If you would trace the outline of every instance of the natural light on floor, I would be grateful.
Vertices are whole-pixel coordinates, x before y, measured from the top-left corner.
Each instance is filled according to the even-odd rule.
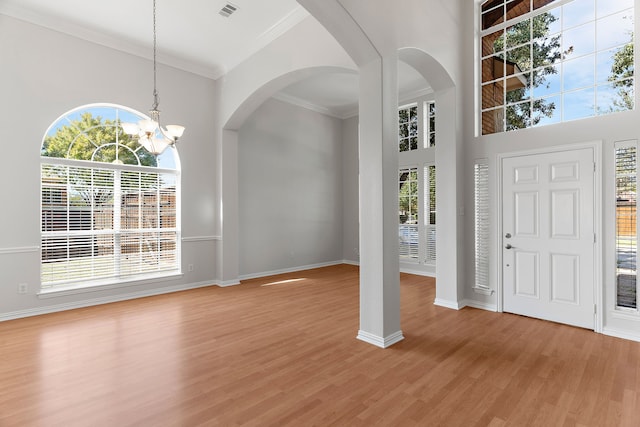
[[[297,282],[300,282],[306,280],[306,278],[299,278],[295,279],[290,279],[279,281],[269,283],[261,285],[262,287],[275,285],[286,284]]]

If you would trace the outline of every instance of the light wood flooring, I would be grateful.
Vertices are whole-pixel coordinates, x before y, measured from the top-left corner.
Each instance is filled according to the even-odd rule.
[[[549,322],[467,308],[457,311],[434,306],[434,279],[401,274],[402,326],[405,340],[387,349],[380,349],[355,339],[358,329],[358,268],[344,265],[242,282],[240,286],[225,288],[212,287],[0,323],[0,427],[12,426],[375,426],[640,426],[640,344]]]

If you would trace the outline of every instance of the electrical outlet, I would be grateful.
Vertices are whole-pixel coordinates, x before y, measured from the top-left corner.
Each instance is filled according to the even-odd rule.
[[[28,292],[28,287],[27,283],[20,283],[22,284],[18,284],[17,290],[18,294],[27,294]]]
[[[189,272],[193,272],[194,270],[194,264],[189,264],[188,266],[188,270]]]

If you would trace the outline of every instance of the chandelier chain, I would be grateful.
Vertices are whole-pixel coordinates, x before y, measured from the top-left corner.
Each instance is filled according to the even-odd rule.
[[[158,99],[157,84],[157,43],[156,20],[156,0],[153,0],[153,92],[154,102],[151,110],[157,111],[159,103]]]

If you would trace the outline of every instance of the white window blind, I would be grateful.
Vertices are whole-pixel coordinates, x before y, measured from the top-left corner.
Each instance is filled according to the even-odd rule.
[[[487,163],[476,163],[474,166],[474,204],[475,226],[475,287],[482,289],[489,289],[489,243],[490,239],[489,194],[489,171]]]
[[[637,147],[635,142],[616,142],[615,152],[616,194],[616,304],[618,308],[637,310],[637,168]]]
[[[53,123],[45,135],[41,151],[41,289],[46,290],[87,287],[170,275],[180,271],[179,193],[180,186],[179,161],[175,147],[170,147],[158,156],[151,155],[137,140],[125,134],[119,124],[123,121],[134,122],[147,118],[132,110],[109,104],[91,104],[68,112]]]
[[[430,265],[434,265],[436,260],[436,167],[433,165],[428,165],[424,167],[424,193],[425,231],[425,264]]]
[[[82,281],[104,279],[124,279],[145,274],[178,270],[178,231],[176,227],[176,175],[169,172],[162,173],[62,165],[42,163],[42,264],[41,277],[43,289]]]

